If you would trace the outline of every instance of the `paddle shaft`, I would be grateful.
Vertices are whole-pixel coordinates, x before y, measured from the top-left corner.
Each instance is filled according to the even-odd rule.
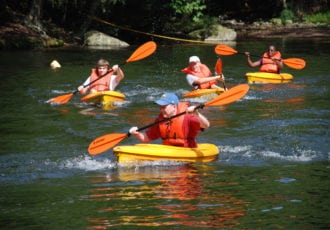
[[[240,99],[248,92],[249,88],[249,84],[241,84],[236,86],[235,86],[214,98],[206,103],[195,106],[195,110],[199,108],[203,108],[206,106],[220,106],[229,104]],[[127,133],[121,133],[107,134],[99,137],[90,143],[88,150],[91,155],[96,155],[101,153],[111,148],[116,145],[123,140],[131,135],[129,132]],[[137,129],[137,131],[141,131],[157,124],[168,121],[176,117],[186,114],[186,111],[184,111],[175,115],[161,120],[157,120],[157,121],[153,123]]]
[[[142,59],[148,56],[154,52],[156,50],[157,46],[155,42],[151,41],[149,41],[144,44],[134,51],[133,54],[123,63],[119,65],[123,65],[127,63],[137,61]],[[59,96],[51,99],[46,102],[54,103],[52,102],[64,104],[68,102],[79,90],[77,89],[72,93],[68,94]],[[82,86],[84,88],[92,84],[108,74],[110,72],[114,70],[110,68],[106,73],[88,84]]]
[[[284,64],[292,68],[297,69],[301,69],[305,67],[305,61],[303,59],[295,58],[279,59],[273,58],[275,59],[268,57],[261,57],[257,55],[249,54],[249,56],[263,58],[265,58],[273,60],[282,61],[283,63]],[[240,54],[244,54],[245,56],[245,53],[242,53],[238,52]]]
[[[159,120],[155,122],[142,127],[137,129],[137,131],[141,131],[158,124],[165,122],[170,121],[170,120],[180,116],[186,114],[186,111],[179,113],[170,117],[162,119],[163,120]],[[200,105],[196,106],[194,110],[201,108],[202,108],[206,105],[204,104],[198,104]],[[130,135],[129,131],[127,135],[130,136]]]
[[[216,70],[216,74],[220,75],[224,74],[222,72],[222,60],[220,56],[217,57],[215,72]],[[227,88],[225,84],[225,80],[223,78],[223,82],[222,80],[224,90],[227,90]],[[217,68],[219,64],[219,66],[221,67]]]
[[[257,55],[253,54],[249,54],[249,56],[253,57],[264,58],[275,60],[281,61],[283,59],[279,59],[268,57],[264,57]],[[236,52],[239,54],[246,55],[244,52]]]
[[[109,69],[105,74],[102,75],[98,78],[85,85],[82,86],[85,88],[89,86],[99,80],[104,77],[108,74],[114,70],[111,68],[110,67],[110,71]],[[73,94],[75,94],[80,91],[78,89],[74,91]],[[121,66],[126,64],[128,62],[125,62],[119,65],[117,66]]]
[[[141,46],[136,50],[133,53],[126,61],[121,64],[118,65],[121,66],[126,64],[126,63],[139,60],[148,56],[155,51],[156,47],[156,43],[152,41],[149,41]],[[90,85],[99,80],[105,76],[113,70],[111,67],[106,73],[102,75],[98,78],[89,83],[90,84],[83,85],[84,88],[88,87]],[[75,94],[80,91],[76,90],[73,94]]]
[[[306,65],[306,61],[300,58],[288,58],[286,59],[281,59],[282,63],[292,68],[297,69],[303,69]],[[244,54],[245,56],[245,53],[239,52],[231,47],[230,46],[222,45],[217,45],[215,48],[215,53],[219,55],[227,55],[240,54]],[[256,57],[260,57],[261,56],[250,54],[250,56]],[[279,59],[274,59],[277,60],[281,60]],[[272,59],[273,58],[268,58],[270,59]],[[265,57],[267,58],[269,57]]]

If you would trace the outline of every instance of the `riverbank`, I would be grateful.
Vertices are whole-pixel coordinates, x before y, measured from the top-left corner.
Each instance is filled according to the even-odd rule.
[[[242,25],[231,26],[237,33],[237,40],[252,39],[258,39],[263,38],[261,39],[276,38],[330,38],[330,26],[318,26],[310,24],[303,24],[281,25],[264,24],[258,25],[253,24],[251,25],[246,25],[240,26]]]
[[[65,31],[60,28],[52,28],[52,30],[44,31],[38,31],[18,23],[11,23],[0,27],[0,50],[9,49],[32,49],[41,48],[76,47],[83,46],[82,38],[75,37],[72,32]],[[261,23],[263,24],[254,23],[249,25],[245,24],[234,23],[226,26],[235,30],[237,34],[237,40],[279,38],[330,38],[330,26],[319,26],[311,24],[300,24],[280,25],[276,25],[269,23]]]

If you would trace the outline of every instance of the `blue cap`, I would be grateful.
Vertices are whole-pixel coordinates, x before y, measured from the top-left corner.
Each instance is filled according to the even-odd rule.
[[[179,102],[179,100],[177,96],[173,93],[166,93],[162,95],[160,99],[159,99],[154,102],[161,106],[164,106],[170,104],[178,104]]]

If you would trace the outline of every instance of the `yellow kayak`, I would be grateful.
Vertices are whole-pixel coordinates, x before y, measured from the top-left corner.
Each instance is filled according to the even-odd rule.
[[[216,88],[214,89],[201,89],[193,90],[182,95],[182,98],[190,98],[199,97],[209,94],[218,94],[218,95],[224,92],[225,90],[222,88]]]
[[[113,150],[113,154],[117,157],[118,163],[123,164],[129,164],[133,162],[144,161],[166,160],[184,162],[210,162],[216,160],[219,154],[219,150],[217,146],[213,144],[205,143],[200,143],[197,148],[190,148],[180,147],[158,144],[138,144],[127,146],[116,146]]]
[[[250,73],[246,73],[245,77],[246,76],[248,83],[287,83],[292,81],[293,77],[294,76],[288,73],[279,73],[281,74],[276,73],[258,72],[252,72]]]
[[[89,103],[92,103],[101,104],[105,106],[112,106],[114,101],[118,101],[120,102],[125,100],[125,95],[117,91],[99,91],[101,92],[91,93],[81,98],[81,101]]]

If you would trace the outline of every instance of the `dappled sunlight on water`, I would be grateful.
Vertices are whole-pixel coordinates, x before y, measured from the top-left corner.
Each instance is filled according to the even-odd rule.
[[[103,178],[98,178],[92,181],[93,188],[90,195],[85,199],[90,202],[102,202],[104,207],[100,209],[96,212],[94,217],[86,217],[91,224],[90,229],[97,229],[118,226],[118,225],[129,226],[174,226],[178,225],[194,227],[217,227],[217,228],[234,226],[238,218],[243,216],[248,204],[228,194],[220,192],[216,195],[205,187],[197,169],[193,165],[183,164],[185,165],[161,167],[146,167],[131,169],[118,169],[118,172]],[[146,206],[142,205],[144,199],[148,199],[148,210],[154,210],[151,212],[145,210]],[[137,210],[141,209],[141,215],[137,215]],[[199,214],[202,210],[203,216]]]
[[[329,135],[329,40],[280,40],[242,41],[236,44],[238,50],[250,50],[259,53],[271,42],[280,47],[284,56],[295,56],[304,58],[307,62],[306,68],[298,71],[287,67],[282,71],[294,74],[293,82],[282,84],[250,84],[250,90],[244,97],[234,103],[217,107],[205,107],[201,112],[211,121],[211,127],[201,132],[198,137],[199,142],[215,144],[221,150],[217,161],[206,163],[187,164],[159,161],[123,167],[119,165],[111,149],[97,156],[88,155],[88,145],[100,135],[125,133],[133,126],[141,127],[150,124],[159,113],[159,107],[153,102],[165,92],[175,92],[179,97],[190,90],[184,75],[180,70],[187,65],[188,57],[196,53],[208,66],[214,66],[216,58],[213,45],[206,46],[174,44],[165,47],[160,45],[152,57],[124,66],[125,78],[118,87],[119,91],[126,95],[125,101],[108,109],[80,102],[81,95],[75,95],[67,104],[55,105],[45,103],[48,99],[70,93],[85,80],[96,60],[102,57],[109,57],[111,63],[119,63],[137,47],[131,47],[121,50],[61,50],[0,52],[0,58],[3,62],[0,106],[2,110],[0,120],[1,139],[0,158],[1,211],[0,226],[4,229],[143,229],[153,227],[159,229],[327,229],[329,225],[329,162],[330,156]],[[251,71],[242,55],[223,56],[223,68],[228,88],[246,82],[245,73]],[[55,72],[49,69],[49,61],[56,58],[64,67]],[[130,136],[117,145],[132,145],[139,141]],[[207,103],[211,97],[186,99],[193,103]]]

